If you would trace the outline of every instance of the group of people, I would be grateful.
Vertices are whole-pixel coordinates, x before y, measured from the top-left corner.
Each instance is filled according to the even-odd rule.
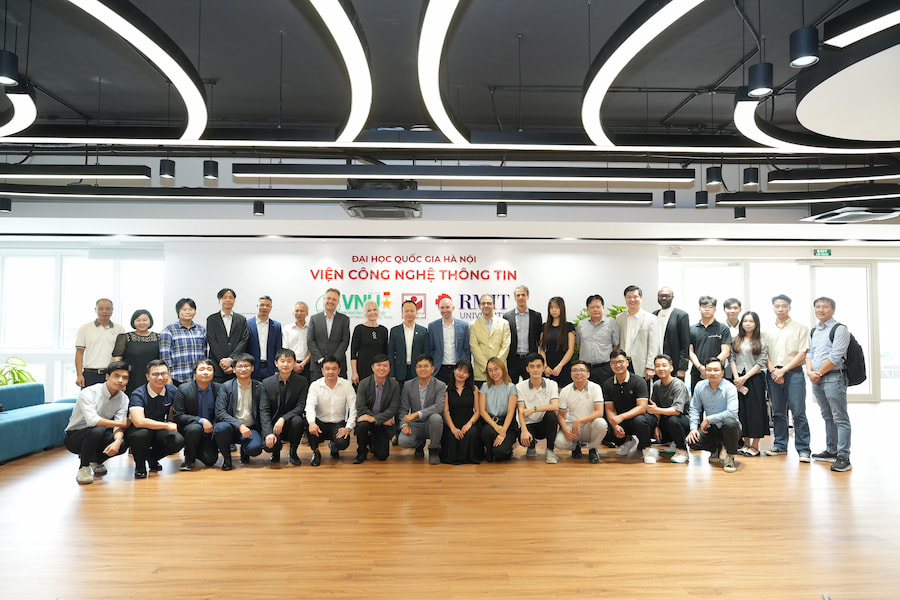
[[[691,326],[686,312],[672,306],[674,295],[669,287],[658,290],[659,311],[644,311],[642,289],[629,285],[623,293],[627,308],[611,319],[599,294],[586,298],[587,316],[574,325],[567,320],[565,300],[551,297],[546,319],[528,306],[529,288],[519,285],[514,292],[516,307],[499,317],[490,294],[480,297],[481,315],[471,324],[454,317],[451,297],[439,298],[440,317],[424,327],[416,323],[417,305],[407,300],[401,307],[403,322],[389,330],[377,323],[379,307],[374,301],[365,305],[366,321],[350,332],[350,319],[337,311],[341,292],[333,288],[326,291],[323,311],[308,318],[308,306],[302,301],[294,305],[294,324],[287,328],[270,318],[272,298],[260,296],[253,320],[233,311],[237,293],[226,287],[218,293],[220,310],[208,317],[206,328],[195,322],[196,304],[187,297],[175,303],[179,320],[155,335],[152,317],[145,309],[134,312],[130,334],[111,321],[112,301],[100,298],[95,305],[97,319],[78,329],[75,359],[80,393],[64,438],[66,447],[81,458],[76,481],[86,484],[105,472],[104,461],[131,448],[137,479],[161,469],[160,459],[184,450],[180,471],[216,464],[221,453],[223,470],[233,470],[232,451],[246,464],[266,450],[276,464],[286,443],[289,463],[300,466],[299,448],[305,435],[312,452],[311,466],[322,464],[320,445],[327,442],[333,460],[356,438],[355,464],[388,458],[392,443],[412,450],[431,464],[510,460],[517,443],[536,457],[536,441],[545,440],[545,462],[558,463],[557,449],[580,457],[586,445],[589,463],[599,463],[601,446],[616,447],[618,456],[640,455],[645,463],[657,463],[656,441],[676,464],[690,461],[689,449],[710,451],[710,462],[723,463],[725,472],[737,471],[735,456],[760,456],[759,442],[769,431],[767,395],[773,407],[774,445],[764,453],[773,456],[787,454],[789,411],[793,419],[799,461],[828,460],[835,471],[849,471],[850,426],[846,401],[847,380],[844,369],[850,332],[833,318],[835,301],[822,296],[813,303],[818,323],[812,331],[790,318],[791,298],[781,294],[772,299],[775,321],[763,332],[759,316],[732,298],[725,301],[726,322],[715,320],[717,299],[703,295],[699,300],[700,321]],[[806,417],[804,365],[826,424],[826,450],[812,455]]]

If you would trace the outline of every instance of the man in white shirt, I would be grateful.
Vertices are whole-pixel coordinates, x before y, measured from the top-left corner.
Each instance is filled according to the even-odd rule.
[[[76,349],[75,358],[76,384],[82,388],[104,382],[106,378],[106,369],[112,358],[112,353],[117,336],[126,332],[120,324],[111,323],[111,317],[113,313],[113,302],[106,298],[101,298],[96,301],[95,306],[96,319],[81,326],[78,330],[76,336]]]
[[[124,392],[130,375],[131,367],[122,360],[109,363],[105,369],[106,382],[86,387],[80,392],[65,432],[64,444],[69,451],[79,455],[80,464],[75,480],[80,484],[91,484],[96,476],[106,475],[107,470],[103,463],[110,457],[123,453],[128,448],[124,442],[125,430],[128,426],[128,398]]]
[[[527,458],[536,456],[535,443],[537,439],[546,439],[545,463],[556,464],[558,459],[555,453],[555,443],[559,425],[556,412],[559,407],[559,395],[557,383],[542,376],[545,364],[543,356],[537,353],[531,353],[525,358],[526,368],[529,378],[517,383],[517,409],[520,426],[520,444],[527,448],[526,453]]]
[[[587,442],[589,449],[589,463],[596,464],[600,462],[599,448],[608,431],[608,425],[604,417],[604,401],[601,387],[589,380],[590,371],[586,362],[579,360],[573,363],[571,369],[572,382],[561,391],[557,416],[560,428],[555,441],[555,446],[563,450],[571,450],[573,458],[581,458],[581,442]]]
[[[297,358],[296,363],[294,368],[294,372],[305,377],[309,380],[309,364],[311,359],[311,355],[308,348],[308,325],[306,321],[308,314],[308,306],[306,302],[298,301],[293,308],[294,324],[287,328],[283,328],[284,347],[293,350]]]
[[[659,344],[657,323],[652,314],[642,308],[642,291],[640,287],[631,285],[625,288],[624,294],[627,310],[617,315],[616,320],[620,331],[621,349],[625,351],[630,361],[630,365],[638,376],[650,381],[654,377],[653,359],[657,353]]]
[[[741,302],[736,298],[727,298],[723,304],[723,309],[726,316],[725,324],[729,329],[733,340],[738,336],[740,323],[740,316],[742,308]]]
[[[469,324],[453,317],[454,306],[451,297],[444,295],[439,299],[438,306],[442,317],[428,324],[429,344],[429,352],[440,365],[435,376],[441,381],[448,385],[453,381],[453,374],[457,361],[461,359],[471,360]]]
[[[275,354],[283,348],[281,324],[273,319],[268,318],[272,308],[272,299],[265,294],[258,299],[258,316],[248,321],[249,337],[247,350],[253,357],[256,363],[252,378],[260,381],[276,373],[277,369],[275,362]]]
[[[428,332],[426,328],[416,323],[418,308],[415,302],[411,300],[407,300],[402,303],[402,311],[403,323],[392,328],[390,332],[388,347],[388,354],[390,361],[390,374],[402,387],[403,383],[416,377],[414,361],[417,356],[428,353]]]
[[[473,377],[478,388],[487,380],[485,372],[488,359],[496,357],[506,364],[511,342],[511,335],[508,321],[500,317],[494,315],[494,303],[493,296],[486,294],[480,298],[480,307],[482,314],[470,327],[470,345],[473,362]]]
[[[321,453],[318,448],[320,443],[325,440],[329,441],[331,459],[339,459],[339,451],[349,448],[351,434],[355,427],[357,414],[356,405],[356,392],[349,381],[340,377],[340,363],[335,356],[325,356],[321,365],[323,377],[310,384],[306,406],[306,417],[308,424],[310,449],[314,452],[309,465],[316,467],[321,465]]]
[[[233,311],[236,299],[236,292],[230,288],[223,288],[216,294],[221,309],[207,317],[207,341],[209,348],[209,358],[213,360],[215,369],[214,381],[220,383],[234,378],[233,361],[233,356],[246,352],[249,336],[249,332],[246,317]]]
[[[542,317],[540,313],[528,308],[527,302],[530,294],[528,287],[524,285],[518,285],[514,290],[514,296],[517,306],[503,315],[510,325],[510,348],[507,362],[509,375],[514,385],[522,379],[528,379],[525,359],[528,354],[537,352],[541,333]]]

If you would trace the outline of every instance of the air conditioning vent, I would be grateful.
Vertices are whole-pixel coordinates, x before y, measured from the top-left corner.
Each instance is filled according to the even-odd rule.
[[[366,219],[377,219],[381,220],[390,219],[394,220],[420,218],[422,214],[422,207],[420,203],[412,202],[384,201],[376,201],[357,200],[344,202],[341,204],[345,211],[352,217]]]
[[[417,190],[417,181],[413,180],[370,179],[347,179],[348,190],[388,191],[394,191]]]

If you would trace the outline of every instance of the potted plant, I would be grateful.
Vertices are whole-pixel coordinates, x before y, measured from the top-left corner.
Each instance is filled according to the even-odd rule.
[[[0,365],[0,386],[11,385],[20,383],[35,382],[35,380],[31,373],[25,369],[26,363],[24,360],[18,357],[9,357],[3,365]]]

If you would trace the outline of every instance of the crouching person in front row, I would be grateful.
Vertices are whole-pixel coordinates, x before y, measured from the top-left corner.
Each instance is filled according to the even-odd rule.
[[[727,453],[723,469],[730,473],[736,471],[735,456],[737,452],[737,444],[742,434],[738,414],[738,398],[736,386],[724,379],[724,370],[721,360],[717,358],[710,358],[705,365],[706,378],[696,385],[690,407],[690,431],[687,437],[688,442],[694,450],[708,450],[710,454],[709,463],[714,464],[721,462],[721,451],[724,444]],[[705,417],[701,421],[700,416],[705,413]]]

